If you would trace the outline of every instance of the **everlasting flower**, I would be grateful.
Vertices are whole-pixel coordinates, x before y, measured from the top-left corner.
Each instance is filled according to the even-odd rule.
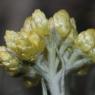
[[[45,36],[49,34],[48,21],[44,13],[39,10],[36,10],[32,15],[32,28],[36,33],[37,31],[37,35],[38,34],[41,36]]]
[[[95,29],[89,29],[80,33],[75,41],[75,43],[76,47],[77,47],[87,54],[88,55],[93,59],[94,62],[95,58]]]
[[[22,31],[32,32],[36,32],[39,36],[43,37],[49,35],[49,29],[48,24],[48,20],[43,12],[38,9],[36,10],[35,10],[33,14],[31,15],[33,16],[28,17],[25,21],[24,25],[22,29]]]
[[[49,36],[49,28],[48,21],[46,17],[43,12],[39,11],[41,10],[37,10],[31,15],[33,16],[28,17],[25,21],[24,25],[21,29],[20,32],[18,32],[7,30],[5,36],[5,40],[8,48],[9,48],[16,52],[17,55],[20,59],[25,60],[34,60],[37,55],[43,51],[45,47],[45,43],[43,37],[47,36],[48,34]]]
[[[12,74],[14,74],[18,72],[19,70],[20,65],[18,64],[20,63],[16,56],[9,52],[8,50],[9,49],[3,46],[0,46],[0,63],[8,72],[12,72]]]
[[[81,32],[78,36],[78,37],[75,42],[77,46],[78,47],[82,49],[83,51],[87,52],[92,49],[95,45],[95,29],[88,29],[88,30]]]
[[[28,17],[27,17],[21,30],[25,32],[31,32],[32,30],[32,23],[31,25],[32,21],[32,16]]]
[[[7,31],[6,30],[5,39],[6,43],[8,47],[9,48],[16,52],[17,56],[22,60],[26,60],[31,61],[29,60],[34,60],[36,56],[44,50],[44,42],[42,38],[41,40],[41,36],[40,38],[35,32],[26,33],[26,35],[22,33],[24,33],[25,32],[20,33],[22,32]]]
[[[53,18],[54,24],[56,31],[60,34],[62,38],[66,38],[66,36],[70,33],[71,29],[71,25],[69,13],[68,15],[67,11],[63,10],[61,10],[59,11],[58,12],[54,14]]]
[[[63,10],[61,10],[57,12],[48,20],[43,12],[38,9],[34,11],[34,12],[31,17],[26,18],[26,19],[22,28],[17,32],[11,30],[7,30],[5,34],[5,37],[6,47],[2,46],[0,46],[0,66],[2,66],[5,70],[14,75],[15,74],[18,76],[22,76],[27,87],[34,86],[38,84],[41,80],[42,86],[42,91],[43,95],[48,95],[48,91],[50,95],[66,95],[65,90],[67,90],[65,86],[69,86],[64,84],[65,83],[65,79],[68,74],[69,73],[73,71],[80,75],[82,75],[87,74],[85,73],[89,71],[90,64],[88,64],[92,61],[95,62],[95,29],[89,29],[85,31],[84,31],[78,35],[74,18],[70,17],[67,11]]]

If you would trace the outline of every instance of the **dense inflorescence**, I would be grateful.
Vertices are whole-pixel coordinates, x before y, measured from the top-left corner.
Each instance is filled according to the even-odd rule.
[[[12,73],[12,75],[19,74],[17,73],[23,72],[20,70],[24,70],[23,73],[23,75],[24,77],[29,75],[30,74],[36,81],[36,76],[39,81],[40,75],[39,77],[34,74],[38,72],[36,71],[35,71],[33,67],[36,63],[36,62],[40,57],[38,56],[43,56],[43,62],[44,60],[48,60],[50,61],[46,62],[46,65],[50,63],[47,62],[53,62],[48,59],[50,55],[49,56],[48,51],[50,51],[47,41],[51,43],[50,39],[52,36],[54,40],[53,44],[53,46],[55,42],[58,45],[54,48],[55,52],[57,48],[59,52],[59,53],[57,51],[57,55],[60,54],[56,57],[56,61],[57,57],[59,58],[58,60],[60,61],[60,55],[62,56],[63,60],[65,60],[65,61],[67,65],[67,70],[74,68],[72,67],[77,67],[76,64],[80,63],[85,62],[78,59],[83,58],[85,58],[84,57],[90,60],[92,61],[90,62],[95,62],[95,29],[88,29],[78,34],[75,21],[74,18],[70,17],[70,16],[66,10],[61,10],[57,12],[51,17],[48,20],[46,17],[44,13],[38,9],[34,11],[34,12],[31,17],[27,17],[22,28],[18,31],[10,30],[6,30],[5,36],[4,36],[6,44],[5,46],[0,46],[0,66],[4,68],[7,71]],[[61,67],[63,65],[59,65],[58,68],[58,72]],[[55,35],[56,33],[59,38],[59,40]],[[54,57],[52,56],[51,55],[52,59],[51,59],[52,61]],[[75,63],[77,63],[73,66],[71,65]],[[53,36],[51,35],[54,34]],[[67,58],[68,60],[65,59]],[[78,62],[76,61],[79,60]],[[71,66],[72,68],[69,67]],[[78,55],[79,53],[79,57]]]

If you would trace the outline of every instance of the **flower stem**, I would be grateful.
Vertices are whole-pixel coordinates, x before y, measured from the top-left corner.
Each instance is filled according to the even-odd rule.
[[[60,87],[58,81],[57,81],[53,79],[54,80],[49,80],[48,84],[51,95],[61,95],[60,91]]]

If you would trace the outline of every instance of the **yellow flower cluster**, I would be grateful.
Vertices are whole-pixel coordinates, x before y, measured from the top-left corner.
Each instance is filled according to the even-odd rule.
[[[58,11],[58,12],[54,14],[53,18],[54,24],[54,26],[57,32],[61,34],[60,35],[64,38],[69,34],[71,30],[71,26],[70,17],[68,13],[64,10],[62,10]]]
[[[0,65],[5,68],[8,72],[13,72],[10,74],[14,74],[18,71],[19,67],[19,61],[15,55],[13,54],[11,54],[13,53],[9,51],[8,48],[7,48],[3,46],[1,46],[0,49]]]
[[[95,62],[95,29],[89,29],[85,31],[82,32],[78,35],[74,18],[70,17],[70,16],[66,10],[61,10],[55,13],[51,18],[47,19],[44,13],[38,9],[37,10],[36,9],[32,15],[32,16],[26,18],[26,19],[23,26],[18,32],[11,30],[6,30],[5,36],[4,36],[6,44],[6,47],[2,46],[0,46],[0,66],[2,66],[7,70],[10,72],[11,72],[15,73],[19,71],[19,67],[23,65],[19,63],[21,62],[19,61],[26,62],[26,61],[32,63],[31,61],[35,61],[37,57],[39,54],[44,53],[45,47],[46,49],[45,37],[49,38],[48,36],[52,35],[51,34],[51,32],[57,32],[60,36],[62,40],[60,41],[64,41],[65,40],[71,42],[70,45],[75,48],[71,48],[71,49],[75,49],[76,48],[80,49],[89,57]],[[56,31],[51,31],[54,29]]]
[[[25,36],[26,36],[25,38],[22,34],[24,33],[18,32],[17,33],[13,31],[6,31],[5,39],[6,41],[7,47],[11,49],[15,52],[16,52],[17,56],[22,60],[29,60],[30,61],[34,59],[37,55],[39,53],[42,51],[43,51],[44,47],[44,43],[43,39],[40,38],[37,34],[38,33],[32,32],[26,33]]]
[[[76,31],[76,27],[75,20],[69,16],[68,12],[65,10],[61,10],[57,12],[52,16],[54,17],[50,18],[50,23],[52,24],[55,29],[55,31],[59,33],[59,34],[62,38],[63,39],[64,39],[68,36],[69,39],[73,40],[75,37],[77,33]],[[52,22],[53,23],[51,23],[51,22]]]
[[[87,30],[80,33],[75,41],[75,43],[76,47],[77,47],[83,51],[83,52],[87,54],[87,56],[91,57],[91,58],[95,63],[95,29],[87,29]]]
[[[24,25],[21,30],[20,32],[11,31],[7,30],[5,36],[5,40],[8,48],[9,48],[16,52],[19,58],[23,60],[30,60],[28,61],[34,60],[37,55],[43,51],[45,46],[44,39],[43,37],[47,35],[48,35],[49,30],[48,32],[49,27],[48,29],[48,25],[47,21],[48,22],[44,14],[44,12],[43,14],[40,10],[36,10],[33,14],[32,17],[27,18],[25,21]]]
[[[25,21],[24,25],[19,32],[11,31],[12,30],[7,30],[5,35],[5,39],[7,47],[13,50],[21,60],[26,60],[30,61],[35,60],[35,59],[38,55],[40,53],[44,51],[45,45],[44,37],[49,35],[50,33],[51,28],[55,28],[55,31],[57,31],[63,39],[67,37],[68,35],[68,38],[73,39],[74,39],[74,35],[76,34],[76,29],[75,22],[73,18],[70,18],[69,14],[64,10],[61,10],[54,14],[53,17],[48,20],[44,14],[45,13],[41,12],[39,9],[33,12],[32,16],[28,17]]]
[[[22,27],[21,31],[26,32],[34,32],[38,34],[36,35],[42,36],[40,37],[46,36],[50,33],[49,32],[48,20],[43,12],[42,12],[38,9],[36,10],[35,10],[33,14],[31,15],[33,16],[31,16],[27,18],[26,18],[23,28]]]

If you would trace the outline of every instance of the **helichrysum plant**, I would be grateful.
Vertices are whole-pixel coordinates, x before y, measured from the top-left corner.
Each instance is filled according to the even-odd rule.
[[[0,46],[0,67],[7,71],[10,75],[15,76],[21,75],[29,85],[37,85],[37,83],[41,81],[42,85],[42,89],[43,95],[48,95],[48,91],[49,91],[51,95],[66,95],[70,94],[67,92],[65,82],[66,82],[65,77],[69,72],[73,71],[77,71],[76,73],[83,71],[83,66],[86,66],[87,69],[89,65],[95,62],[95,29],[91,28],[84,31],[79,34],[77,30],[76,25],[74,18],[70,17],[70,16],[66,10],[61,10],[57,12],[51,17],[47,19],[44,13],[38,9],[34,11],[34,12],[31,17],[27,17],[22,28],[18,31],[10,30],[6,30],[5,36],[4,36],[6,44],[5,46]]]

